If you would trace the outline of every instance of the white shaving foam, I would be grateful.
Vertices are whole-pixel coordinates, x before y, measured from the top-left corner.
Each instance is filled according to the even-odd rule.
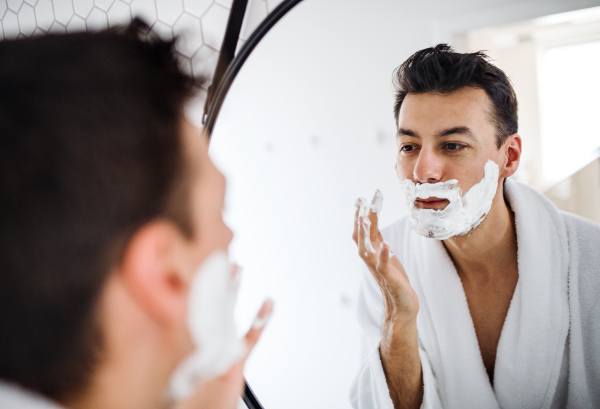
[[[379,217],[379,213],[381,212],[383,205],[383,196],[382,192],[378,189],[377,189],[371,202],[370,206],[370,210],[374,213]]]
[[[359,208],[359,219],[362,215],[363,219],[363,226],[362,226],[365,231],[364,240],[364,245],[367,251],[374,254],[375,251],[370,240],[370,229],[371,223],[369,217],[368,219],[370,206],[365,198],[358,198],[356,204]],[[364,254],[367,255],[367,253]]]
[[[199,268],[195,274],[190,289],[188,305],[188,329],[196,348],[193,353],[180,364],[172,376],[170,388],[171,397],[176,400],[183,399],[190,395],[200,379],[215,377],[223,373],[245,354],[245,345],[242,339],[237,336],[234,321],[234,308],[236,300],[239,278],[232,277],[232,268],[225,252],[216,252],[211,255]]]
[[[498,187],[499,167],[495,162],[489,160],[484,167],[484,176],[480,182],[475,185],[463,196],[457,180],[452,180],[431,184],[414,184],[411,179],[406,179],[401,183],[405,194],[410,212],[412,229],[417,233],[426,237],[442,240],[458,235],[463,235],[479,225],[490,209]],[[423,199],[434,198],[445,199],[449,201],[448,205],[442,210],[416,208],[416,198]]]

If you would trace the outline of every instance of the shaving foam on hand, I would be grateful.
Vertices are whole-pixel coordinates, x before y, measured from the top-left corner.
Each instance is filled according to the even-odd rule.
[[[383,205],[383,195],[382,193],[378,188],[375,192],[375,193],[371,202],[370,207],[371,212],[375,213],[379,219],[379,213],[381,212]]]
[[[244,355],[246,347],[244,341],[237,335],[234,322],[234,308],[236,300],[239,278],[232,277],[232,268],[225,252],[215,252],[201,265],[193,277],[190,289],[188,305],[188,317],[187,322],[190,335],[195,345],[195,350],[178,366],[171,379],[170,391],[171,397],[175,400],[184,399],[189,396],[200,379],[216,377],[227,370]]]
[[[461,190],[458,186],[458,180],[450,180],[445,182],[417,184],[406,178],[401,184],[406,197],[411,219],[411,228],[417,233],[426,237],[442,240],[458,235],[463,235],[479,225],[491,208],[492,202],[498,188],[499,166],[489,159],[484,168],[484,176],[481,181],[472,187],[465,195],[461,197]],[[416,198],[427,199],[432,197],[449,200],[448,205],[443,210],[429,209],[421,209],[416,207]]]

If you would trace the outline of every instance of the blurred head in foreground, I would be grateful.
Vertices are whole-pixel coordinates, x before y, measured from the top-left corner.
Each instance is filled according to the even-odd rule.
[[[186,324],[187,302],[194,273],[211,254],[225,251],[233,235],[221,219],[225,180],[208,158],[205,137],[183,117],[184,105],[193,97],[198,84],[178,67],[173,42],[150,37],[146,25],[136,20],[130,26],[101,32],[54,35],[0,42],[0,380],[40,394],[67,407],[164,407],[169,375],[194,347]]]

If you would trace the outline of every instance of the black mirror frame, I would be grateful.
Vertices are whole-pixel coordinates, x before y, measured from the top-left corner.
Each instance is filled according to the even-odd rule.
[[[214,127],[224,100],[235,78],[250,54],[265,35],[281,18],[302,0],[285,0],[276,7],[261,23],[253,32],[234,58],[230,60],[234,53],[237,41],[226,41],[233,35],[237,39],[248,0],[234,0],[231,13],[220,54],[219,61],[214,73],[213,82],[206,101],[204,129],[210,141]],[[245,390],[242,398],[248,409],[264,409],[254,394],[247,381],[245,381]],[[234,16],[234,8],[240,13]],[[223,75],[222,70],[226,65],[226,69]],[[227,64],[228,60],[232,62]]]
[[[254,31],[242,47],[239,52],[227,67],[222,79],[216,86],[213,96],[206,101],[207,105],[205,109],[207,113],[204,129],[210,139],[221,108],[225,98],[232,84],[241,68],[251,53],[260,41],[273,26],[288,12],[303,0],[284,0],[268,15]],[[222,49],[221,54],[228,51]]]

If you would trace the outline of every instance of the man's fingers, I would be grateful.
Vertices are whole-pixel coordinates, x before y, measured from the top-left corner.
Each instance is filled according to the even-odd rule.
[[[274,304],[271,299],[267,299],[263,304],[256,317],[252,326],[245,336],[247,351],[246,357],[248,356],[256,344],[261,335],[264,328],[272,315]]]
[[[390,247],[386,242],[382,242],[380,246],[377,262],[376,268],[377,272],[385,278],[389,277],[390,267]]]
[[[379,214],[381,211],[383,203],[383,196],[380,190],[378,188],[374,194],[369,206],[368,217],[371,223],[370,238],[372,242],[377,242],[379,234],[378,221]]]

